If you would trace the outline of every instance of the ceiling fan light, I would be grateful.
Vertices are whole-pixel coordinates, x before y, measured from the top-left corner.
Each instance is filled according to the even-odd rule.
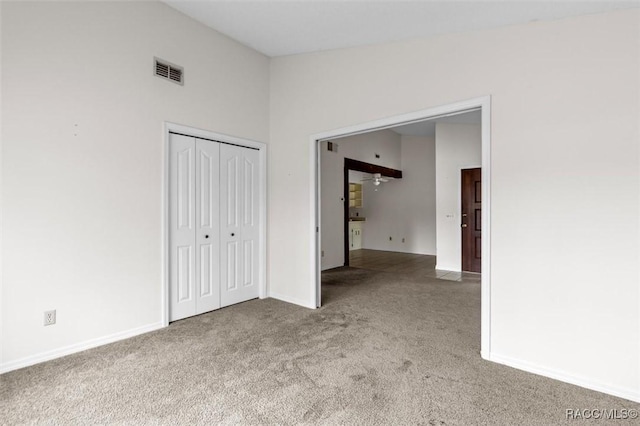
[[[379,186],[381,182],[379,181],[381,180],[375,179],[373,182],[373,183],[375,186]]]

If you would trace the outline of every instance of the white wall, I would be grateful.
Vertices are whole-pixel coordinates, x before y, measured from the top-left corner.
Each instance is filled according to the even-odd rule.
[[[382,130],[380,131],[338,139],[332,141],[338,144],[338,152],[327,151],[327,142],[321,142],[321,248],[324,253],[321,263],[321,270],[344,266],[344,206],[343,202],[344,192],[344,157],[396,169],[400,168],[401,158],[400,135],[390,130]],[[375,158],[377,153],[380,158]]]
[[[491,355],[492,359],[640,400],[639,361],[640,357],[639,250],[639,180],[640,51],[638,47],[640,14],[637,9],[396,43],[277,58],[271,61],[271,104],[270,157],[269,181],[270,285],[280,293],[312,305],[314,298],[313,267],[311,254],[313,218],[309,202],[290,209],[290,200],[309,200],[311,187],[309,135],[484,95],[492,95],[492,176]]]
[[[2,45],[3,33],[1,29],[3,10],[2,6],[0,4],[0,165],[3,165],[3,158],[2,154],[3,150],[3,130],[2,123],[3,119],[2,108],[3,103],[2,102],[3,97],[2,84],[3,64]],[[2,222],[3,224],[3,174],[0,168],[0,309],[2,311],[3,304],[3,257],[2,253],[3,229]],[[4,341],[3,332],[3,324],[4,316],[2,312],[0,311],[0,365],[2,365],[3,341]]]
[[[390,181],[377,187],[366,185],[364,194],[366,215],[366,220],[362,234],[364,248],[370,249],[432,255],[436,254],[436,183],[435,139],[431,137],[401,136],[401,167],[403,178]]]
[[[394,169],[400,169],[401,165],[401,158],[400,135],[390,130],[382,130],[333,140],[339,145],[339,153],[345,158],[349,158],[361,161]]]
[[[436,203],[437,217],[436,221],[437,233],[437,260],[436,269],[455,271],[461,271],[461,219],[460,215],[461,207],[460,201],[461,197],[461,169],[480,167],[482,159],[481,134],[481,125],[471,124],[436,123],[435,149],[436,155]]]
[[[321,257],[321,269],[326,270],[344,265],[344,247],[343,243],[344,235],[344,189],[343,185],[344,175],[344,156],[342,152],[342,145],[339,145],[338,152],[327,151],[327,142],[321,142],[321,156],[321,223],[320,227],[322,256]]]
[[[163,124],[164,120],[260,141],[269,140],[269,59],[231,40],[158,2],[83,2],[2,3],[2,218],[2,293],[2,366],[3,370],[118,336],[149,330],[160,325],[162,280],[162,217]],[[179,86],[152,76],[154,55],[185,67],[185,86]],[[57,325],[43,328],[43,310],[57,309]]]

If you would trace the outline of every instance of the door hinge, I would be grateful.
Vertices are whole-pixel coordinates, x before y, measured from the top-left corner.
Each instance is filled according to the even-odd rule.
[[[317,225],[316,230],[316,232],[319,232],[319,228]]]

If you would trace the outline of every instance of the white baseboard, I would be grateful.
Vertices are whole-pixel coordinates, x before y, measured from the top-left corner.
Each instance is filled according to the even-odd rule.
[[[437,253],[417,250],[405,249],[399,248],[377,247],[363,246],[362,249],[393,252],[400,253],[413,254],[433,256],[437,256]]]
[[[274,292],[270,292],[269,296],[272,298],[289,303],[301,306],[307,308],[312,309],[316,309],[315,303],[310,303],[307,301],[280,294]]]
[[[577,376],[561,371],[539,366],[535,364],[501,355],[492,352],[488,359],[491,361],[531,373],[557,380],[585,388],[604,393],[636,402],[640,402],[640,393],[637,389],[623,388],[608,385],[595,382],[587,378]]]
[[[158,322],[98,338],[92,339],[79,343],[44,352],[5,363],[0,364],[0,374],[26,367],[39,363],[61,357],[121,340],[163,328],[163,324]]]

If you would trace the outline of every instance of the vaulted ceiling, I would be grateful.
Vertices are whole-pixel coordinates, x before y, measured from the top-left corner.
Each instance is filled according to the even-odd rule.
[[[411,1],[323,1],[305,0],[283,1],[264,0],[260,1],[226,0],[164,0],[172,7],[230,37],[271,57],[419,38],[449,33],[474,31],[544,20],[556,20],[572,16],[599,13],[623,8],[640,7],[640,0],[577,1],[573,0],[555,1],[486,1],[482,0],[470,1],[415,0]]]

